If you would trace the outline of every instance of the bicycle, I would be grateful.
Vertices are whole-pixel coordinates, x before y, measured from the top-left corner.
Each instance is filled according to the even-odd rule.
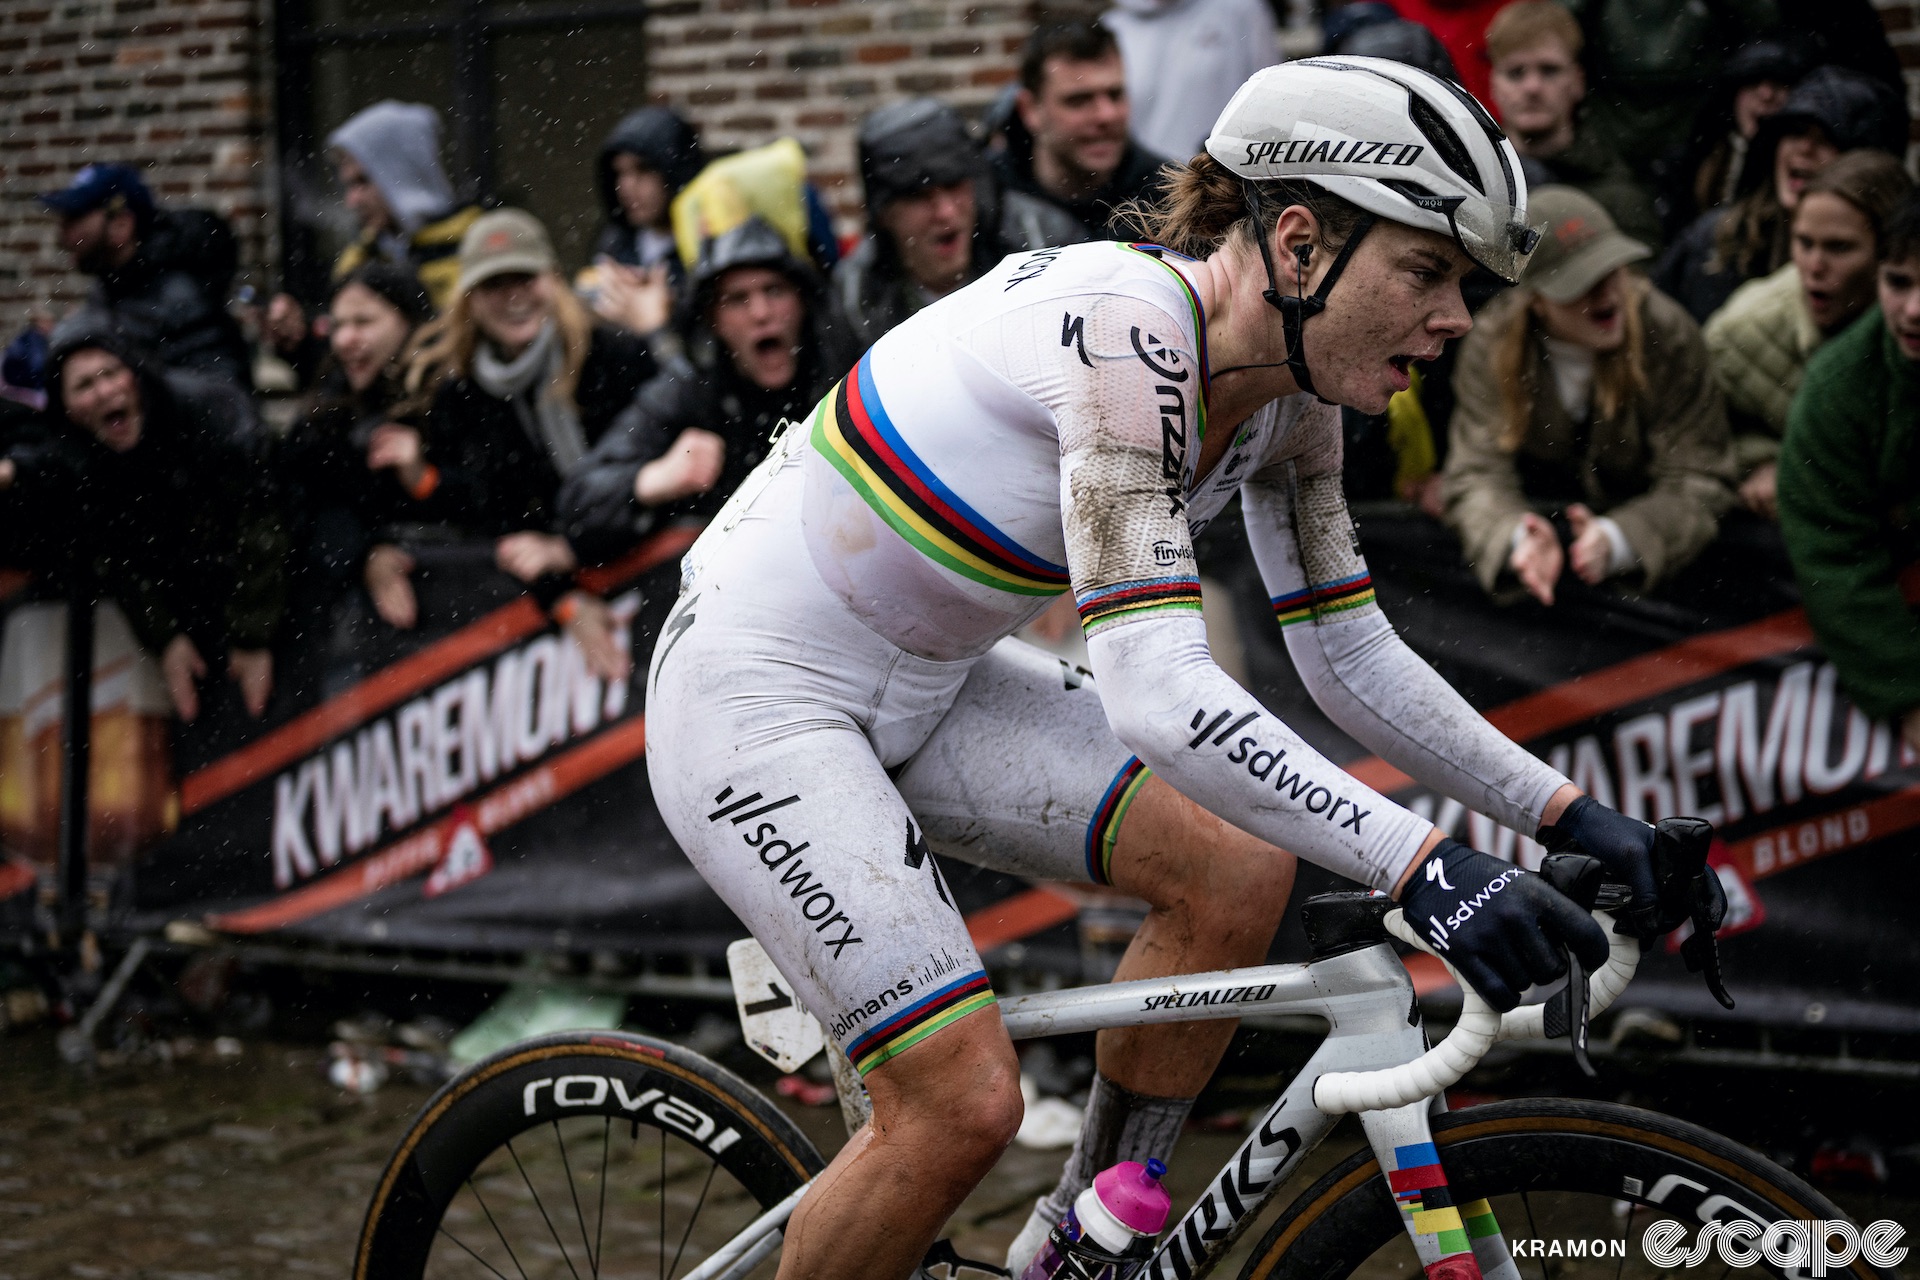
[[[1448,1112],[1443,1093],[1501,1040],[1568,1035],[1583,1063],[1586,1020],[1625,990],[1639,959],[1638,941],[1611,928],[1625,888],[1601,885],[1592,859],[1559,853],[1542,869],[1609,930],[1611,957],[1590,979],[1574,964],[1568,984],[1546,1002],[1495,1015],[1463,982],[1463,1012],[1450,1035],[1429,1049],[1409,976],[1388,938],[1429,950],[1389,899],[1368,893],[1325,894],[1303,903],[1311,961],[1009,997],[999,1007],[1014,1040],[1192,1019],[1198,1007],[1248,1014],[1315,1014],[1328,1024],[1328,1036],[1136,1274],[1149,1280],[1196,1280],[1209,1274],[1346,1112],[1358,1112],[1368,1144],[1298,1194],[1254,1247],[1241,1280],[1319,1280],[1363,1272],[1380,1251],[1406,1240],[1431,1280],[1518,1280],[1521,1271],[1499,1223],[1523,1218],[1533,1240],[1595,1238],[1602,1266],[1624,1269],[1629,1228],[1667,1216],[1690,1227],[1743,1217],[1759,1224],[1844,1218],[1826,1198],[1769,1160],[1690,1123],[1619,1104],[1557,1099],[1510,1100]],[[659,1280],[741,1280],[777,1254],[784,1224],[825,1161],[795,1125],[734,1073],[671,1043],[628,1033],[561,1033],[514,1046],[474,1066],[436,1093],[396,1149],[370,1202],[354,1272],[356,1280],[409,1280],[429,1276],[655,1276]],[[851,1131],[865,1094],[838,1053],[834,1062]],[[1662,840],[1698,839],[1694,866],[1704,863],[1705,826],[1662,828]],[[999,1271],[958,1258],[944,1240],[928,1263]],[[791,1005],[777,985],[758,1007],[742,997],[742,1013]],[[1861,1258],[1828,1274],[1886,1275]],[[1762,1262],[1773,1275],[1810,1273]]]

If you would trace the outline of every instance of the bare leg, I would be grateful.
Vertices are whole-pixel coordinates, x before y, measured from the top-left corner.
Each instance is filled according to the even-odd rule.
[[[1146,901],[1152,909],[1118,966],[1116,982],[1252,965],[1263,961],[1290,897],[1295,869],[1293,856],[1238,829],[1198,807],[1156,776],[1146,783],[1125,816],[1115,848],[1111,872],[1116,887]],[[1188,1099],[1201,1091],[1228,1047],[1237,1019],[1105,1029],[1097,1037],[1097,1064],[1103,1076],[1136,1094]]]
[[[836,1157],[798,1207],[787,1230],[777,1280],[902,1280],[920,1263],[946,1220],[995,1164],[1017,1130],[1022,1114],[1017,1061],[996,1007],[971,1014],[879,1066],[864,1079],[874,1104],[873,1120]]]

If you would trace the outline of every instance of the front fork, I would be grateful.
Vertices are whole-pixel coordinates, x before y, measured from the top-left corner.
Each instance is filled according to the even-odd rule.
[[[1459,1205],[1451,1192],[1430,1132],[1429,1111],[1445,1109],[1443,1097],[1391,1110],[1362,1112],[1360,1118],[1427,1279],[1432,1280],[1519,1280],[1519,1273],[1488,1201],[1482,1198]]]

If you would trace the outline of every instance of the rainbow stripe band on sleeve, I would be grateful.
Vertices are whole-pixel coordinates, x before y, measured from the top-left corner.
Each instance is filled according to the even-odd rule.
[[[944,986],[900,1010],[850,1043],[846,1050],[849,1059],[862,1075],[946,1026],[973,1012],[997,1002],[983,970]]]
[[[1369,573],[1362,574],[1272,598],[1271,602],[1276,618],[1283,628],[1294,624],[1360,608],[1375,603],[1375,594]]]
[[[1087,828],[1085,851],[1088,877],[1094,884],[1111,885],[1111,865],[1117,835],[1131,804],[1152,773],[1136,758],[1130,758],[1120,769],[1105,792]]]
[[[1077,604],[1084,631],[1089,638],[1109,625],[1150,616],[1177,614],[1200,615],[1202,607],[1200,585],[1197,577],[1189,575],[1119,582],[1077,594]]]
[[[1028,551],[996,528],[949,489],[905,442],[883,408],[873,380],[870,353],[832,390],[815,415],[812,443],[888,525],[928,558],[978,583],[1023,596],[1053,596],[1069,586],[1068,570]]]

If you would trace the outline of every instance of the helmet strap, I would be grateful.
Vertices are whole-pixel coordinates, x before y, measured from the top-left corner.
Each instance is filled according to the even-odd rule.
[[[1311,246],[1303,244],[1295,252],[1295,290],[1292,296],[1283,295],[1280,291],[1269,240],[1263,229],[1258,183],[1247,179],[1243,184],[1255,228],[1255,235],[1269,282],[1262,295],[1281,315],[1287,351],[1286,364],[1300,390],[1309,394],[1318,394],[1307,366],[1304,347],[1304,323],[1324,310],[1330,290],[1343,272],[1358,244],[1377,221],[1371,213],[1364,213],[1312,295],[1304,295],[1304,277],[1311,254]]]

